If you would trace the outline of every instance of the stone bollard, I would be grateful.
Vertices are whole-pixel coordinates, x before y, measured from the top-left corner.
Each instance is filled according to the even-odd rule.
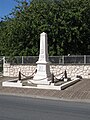
[[[67,82],[68,81],[66,69],[64,73],[65,79],[64,77],[64,82]]]
[[[19,70],[19,80],[21,80],[21,72]]]
[[[54,83],[54,74],[52,72],[52,83]]]
[[[66,78],[67,78],[67,74],[66,69],[64,73],[65,77]]]

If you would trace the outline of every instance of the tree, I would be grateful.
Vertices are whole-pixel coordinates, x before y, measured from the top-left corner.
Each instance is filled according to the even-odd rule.
[[[90,44],[89,40],[90,36],[89,34],[90,32],[90,26],[89,28],[90,20],[90,1],[88,0],[63,0],[62,5],[62,10],[63,10],[61,15],[62,17],[62,24],[64,25],[62,25],[64,29],[64,35],[62,35],[64,41],[62,46],[64,51],[64,54],[69,54],[67,53],[74,54],[88,54],[87,51],[87,45]]]
[[[11,17],[6,17],[2,23],[0,23],[0,54],[3,55],[30,55],[38,55],[39,53],[39,44],[40,40],[39,39],[40,35],[43,31],[47,33],[48,37],[49,55],[58,55],[77,54],[90,54],[89,48],[90,42],[89,37],[90,39],[90,1],[88,0],[38,0],[33,0],[28,2],[26,1],[20,0],[22,1],[17,0],[18,4],[15,8],[11,14]]]

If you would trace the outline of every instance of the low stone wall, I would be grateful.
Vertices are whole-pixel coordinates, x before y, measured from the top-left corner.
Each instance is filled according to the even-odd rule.
[[[36,69],[36,65],[12,65],[5,63],[3,66],[3,76],[15,77],[19,77],[18,76],[20,70],[22,74],[26,76],[28,76],[32,75],[32,74],[35,70]]]
[[[90,78],[90,65],[56,65],[52,64],[54,65],[50,65],[50,69],[51,73],[54,73],[54,75],[58,75],[66,70],[67,72],[67,76],[70,77],[74,77],[78,75],[83,77],[84,78]],[[12,65],[5,63],[4,62],[3,69],[3,76],[15,77],[19,77],[18,76],[19,71],[22,71],[20,72],[26,76],[28,76],[32,75],[32,74],[35,70],[36,69],[36,65]]]
[[[70,77],[76,77],[78,74],[78,76],[82,76],[82,78],[90,78],[90,65],[52,65],[51,67],[51,71],[56,75],[57,75],[65,71],[66,69],[67,73],[67,76]]]

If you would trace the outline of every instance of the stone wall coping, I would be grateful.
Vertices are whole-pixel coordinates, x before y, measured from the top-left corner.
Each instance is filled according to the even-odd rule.
[[[66,66],[73,65],[71,66],[76,65],[76,66],[83,65],[81,66],[85,65],[84,66],[90,65],[89,63],[87,64],[68,64],[70,63],[66,64],[62,64],[54,63],[50,63],[50,65],[61,65],[65,66],[68,65]],[[27,64],[9,64],[12,65],[23,65],[21,66],[28,65],[38,65],[35,63],[31,63]],[[8,64],[10,63],[6,63],[4,64]]]

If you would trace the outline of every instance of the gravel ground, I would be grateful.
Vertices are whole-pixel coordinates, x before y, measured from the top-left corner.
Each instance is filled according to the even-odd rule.
[[[60,90],[49,90],[41,89],[25,88],[17,88],[7,87],[3,87],[0,85],[0,94],[4,94],[15,95],[26,96],[37,97],[49,99],[54,99],[67,100],[82,101],[86,102],[90,102],[90,79],[83,79],[81,80],[75,84],[69,87],[64,90],[58,91]],[[0,83],[3,81],[14,79],[16,78],[4,77],[0,77]]]

